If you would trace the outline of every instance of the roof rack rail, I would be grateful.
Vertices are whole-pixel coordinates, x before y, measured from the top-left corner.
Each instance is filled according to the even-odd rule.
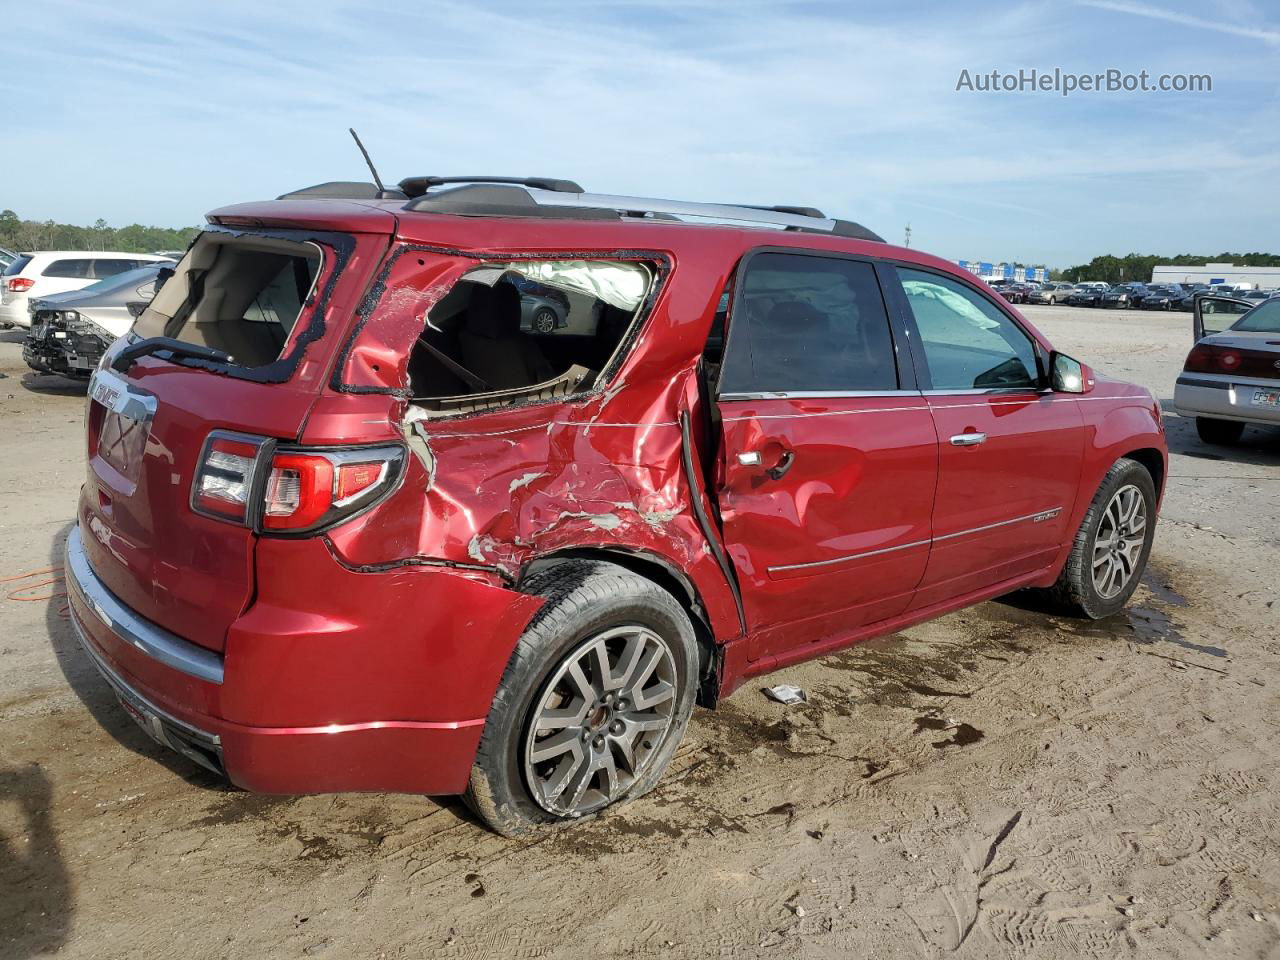
[[[481,183],[515,185],[529,187],[555,192],[581,194],[585,190],[572,180],[544,177],[532,177],[524,178],[493,176],[419,176],[406,178],[400,181],[399,188],[410,198],[416,198],[425,194],[430,187],[450,184]]]
[[[766,208],[743,205],[693,202],[628,196],[544,191],[536,188],[515,189],[526,194],[537,207],[549,209],[523,215],[554,216],[580,216],[584,208],[615,212],[624,216],[637,217],[648,215],[658,220],[672,217],[750,226],[762,225],[796,231],[823,233],[851,238],[884,242],[883,238],[867,228],[851,221],[815,216],[821,212],[813,208]],[[431,210],[431,194],[407,203],[406,209]],[[482,191],[482,187],[464,188],[449,193],[458,193],[462,190]],[[478,209],[473,212],[481,216],[485,211]],[[529,201],[521,199],[521,205],[528,205]],[[569,213],[568,209],[577,210],[576,214]]]
[[[417,196],[404,206],[408,210],[478,216],[512,216],[579,219],[613,219],[617,217],[710,221],[747,226],[765,225],[786,230],[812,232],[883,242],[883,238],[858,223],[821,216],[821,211],[808,207],[764,207],[734,204],[705,203],[545,189],[525,185],[512,178],[494,178],[494,186],[464,178],[434,178],[448,183],[460,181],[469,185]],[[417,186],[409,181],[401,181],[402,188]]]
[[[792,214],[820,219],[827,219],[826,215],[815,207],[786,205],[763,206],[744,204],[734,204],[738,206],[744,206],[755,209]]]

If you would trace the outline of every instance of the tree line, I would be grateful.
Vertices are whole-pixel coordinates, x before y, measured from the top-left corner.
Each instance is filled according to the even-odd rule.
[[[1153,267],[1159,264],[1183,266],[1197,266],[1209,263],[1232,263],[1237,266],[1266,267],[1280,267],[1280,255],[1261,253],[1232,253],[1228,252],[1211,256],[1184,254],[1171,257],[1167,256],[1130,254],[1124,257],[1109,255],[1094,257],[1089,263],[1052,271],[1051,278],[1068,282],[1103,281],[1110,283],[1137,282],[1147,282],[1151,280]]]
[[[135,224],[116,228],[99,219],[90,227],[46,221],[23,220],[11,209],[0,210],[0,246],[15,252],[39,250],[103,250],[141,253],[184,250],[200,228],[195,226],[179,228],[158,227]]]

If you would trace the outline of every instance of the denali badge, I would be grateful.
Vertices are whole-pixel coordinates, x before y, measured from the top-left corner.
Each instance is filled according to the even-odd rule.
[[[1031,519],[1033,523],[1038,523],[1046,521],[1055,517],[1061,512],[1061,507],[1055,508],[1034,515]]]

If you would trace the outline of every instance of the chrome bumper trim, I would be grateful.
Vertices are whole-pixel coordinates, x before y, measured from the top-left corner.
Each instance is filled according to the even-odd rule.
[[[220,736],[200,729],[177,718],[157,706],[139,693],[112,668],[98,652],[88,638],[75,613],[70,619],[78,641],[96,668],[121,700],[148,719],[172,728],[212,750],[220,752],[221,746]],[[186,753],[182,748],[155,733],[154,724],[146,729],[173,749]]]
[[[114,634],[151,658],[169,667],[209,683],[222,685],[224,676],[223,659],[217,653],[197,646],[167,631],[139,615],[114,596],[97,577],[88,561],[77,525],[67,537],[65,552],[65,578],[68,589],[90,609]]]

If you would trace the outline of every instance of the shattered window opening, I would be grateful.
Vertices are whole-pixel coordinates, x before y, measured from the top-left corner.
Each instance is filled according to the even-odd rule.
[[[530,260],[486,263],[467,271],[430,310],[409,357],[409,380],[414,404],[430,416],[477,412],[515,403],[559,399],[591,389],[625,340],[651,288],[654,274],[645,264],[627,261],[579,260]]]
[[[302,311],[310,299],[322,266],[321,248],[315,244],[264,237],[236,236],[208,233],[201,235],[134,325],[134,332],[141,337],[163,336],[216,349],[230,355],[235,366],[250,368],[265,366],[280,359]]]

